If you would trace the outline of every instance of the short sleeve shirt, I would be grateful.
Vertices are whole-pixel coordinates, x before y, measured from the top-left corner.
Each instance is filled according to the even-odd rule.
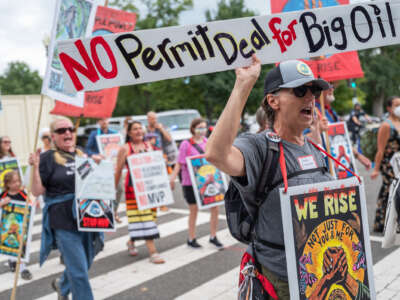
[[[19,193],[15,194],[10,194],[10,193],[5,191],[1,193],[0,198],[1,199],[7,196],[13,200],[16,201],[26,202],[26,199],[27,195],[25,191],[21,190]]]
[[[259,178],[261,178],[262,167],[268,153],[265,132],[257,134],[249,134],[240,136],[235,140],[234,145],[240,150],[244,157],[246,174],[245,176],[232,178],[233,182],[244,197],[245,201],[252,198],[255,194]],[[305,139],[304,145],[302,146],[282,140],[287,171],[288,175],[295,172],[303,170],[309,164],[317,167],[315,172],[308,173],[299,175],[288,179],[288,186],[294,186],[333,180],[326,168],[325,161],[321,153]],[[284,246],[283,227],[282,222],[279,189],[283,183],[273,189],[262,203],[257,214],[256,233],[259,239],[272,243]],[[256,252],[258,260],[263,265],[282,279],[287,280],[286,258],[284,250],[272,248],[256,241]],[[277,170],[264,170],[267,172],[275,172],[273,183],[283,178],[280,170],[279,163]],[[255,203],[250,201],[247,204],[254,209]],[[324,171],[319,169],[323,167]]]
[[[180,144],[179,151],[178,161],[181,166],[182,184],[184,186],[191,186],[192,184],[186,161],[186,157],[193,156],[201,154],[190,142],[189,140],[185,140]],[[198,144],[203,151],[205,150],[206,142],[207,144],[207,140],[208,139],[204,138],[202,143]]]

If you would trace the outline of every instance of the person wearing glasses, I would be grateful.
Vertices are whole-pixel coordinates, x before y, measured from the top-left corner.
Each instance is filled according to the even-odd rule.
[[[52,249],[58,248],[64,260],[65,270],[60,278],[52,281],[52,288],[57,292],[59,300],[68,299],[68,295],[71,291],[73,299],[93,300],[93,296],[88,276],[88,272],[94,257],[103,247],[103,238],[102,234],[90,232],[78,232],[74,203],[75,191],[75,156],[86,156],[83,151],[76,147],[76,141],[75,130],[71,121],[64,117],[59,117],[50,124],[51,138],[54,144],[54,148],[40,155],[39,151],[30,155],[29,162],[33,167],[33,175],[32,192],[34,196],[44,195],[45,206],[42,211],[42,228],[40,258],[40,265],[42,265],[48,257]],[[92,156],[98,163],[101,158]]]
[[[196,223],[198,211],[195,196],[186,161],[186,157],[202,154],[205,152],[205,148],[207,141],[206,135],[207,133],[207,124],[205,120],[201,118],[196,118],[191,122],[190,129],[192,136],[189,140],[183,141],[180,145],[178,159],[170,178],[170,184],[172,189],[174,189],[176,179],[180,171],[183,179],[181,180],[184,197],[189,206],[188,235],[187,245],[194,249],[203,247],[196,241]],[[223,248],[223,244],[217,239],[216,234],[218,223],[218,206],[210,208],[211,213],[210,226],[210,237],[209,242],[218,248]]]
[[[270,130],[269,135],[264,132],[256,134],[241,135],[236,138],[242,112],[250,93],[260,74],[261,64],[258,58],[253,54],[251,66],[236,69],[236,80],[230,97],[208,141],[206,148],[206,159],[223,172],[231,176],[231,179],[241,194],[246,195],[244,199],[246,206],[256,216],[255,231],[257,238],[253,243],[258,262],[261,266],[260,272],[274,287],[279,299],[290,299],[289,292],[279,191],[283,183],[272,189],[259,207],[253,196],[256,192],[258,179],[262,177],[263,161],[266,161],[266,137],[279,143],[283,153],[288,175],[303,170],[308,170],[307,174],[299,174],[288,179],[288,186],[302,185],[332,180],[327,168],[323,155],[303,134],[304,130],[312,125],[314,117],[315,99],[320,96],[321,92],[329,88],[329,84],[325,80],[315,78],[310,68],[303,62],[296,60],[291,60],[282,62],[267,73],[264,83],[264,98],[262,102],[262,106],[266,112]],[[282,173],[279,165],[277,170],[264,170],[264,172],[275,172],[275,180],[282,179]],[[252,253],[251,245],[247,251]]]
[[[11,145],[11,141],[9,137],[7,136],[4,136],[0,137],[0,159],[15,157],[15,155],[12,149]]]

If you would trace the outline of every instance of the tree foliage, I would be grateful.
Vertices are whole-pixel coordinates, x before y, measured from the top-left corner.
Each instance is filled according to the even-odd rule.
[[[42,80],[37,71],[32,71],[28,65],[24,62],[15,61],[9,63],[7,68],[2,76],[0,76],[0,85],[1,93],[5,95],[30,94],[39,94],[41,90]]]

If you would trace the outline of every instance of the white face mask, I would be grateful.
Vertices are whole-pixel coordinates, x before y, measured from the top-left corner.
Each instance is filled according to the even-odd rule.
[[[393,111],[394,115],[399,118],[400,118],[400,106],[397,106]]]
[[[330,103],[334,102],[335,98],[335,96],[333,95],[327,95],[326,98],[326,100]]]

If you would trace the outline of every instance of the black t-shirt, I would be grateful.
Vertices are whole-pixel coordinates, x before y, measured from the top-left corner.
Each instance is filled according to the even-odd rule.
[[[19,193],[15,194],[10,194],[10,193],[5,191],[1,193],[0,198],[1,199],[2,199],[8,196],[10,198],[13,200],[18,201],[26,202],[27,194],[23,191],[21,190]]]
[[[63,165],[57,163],[54,158],[55,150],[50,150],[40,155],[40,161],[39,170],[42,183],[46,190],[46,196],[53,197],[71,193],[75,193],[75,158],[74,160],[75,153],[71,153],[59,151],[59,153],[68,161]],[[73,217],[72,211],[73,199],[72,200],[52,205],[49,209],[49,215],[50,227],[54,229],[77,230],[76,220]]]

